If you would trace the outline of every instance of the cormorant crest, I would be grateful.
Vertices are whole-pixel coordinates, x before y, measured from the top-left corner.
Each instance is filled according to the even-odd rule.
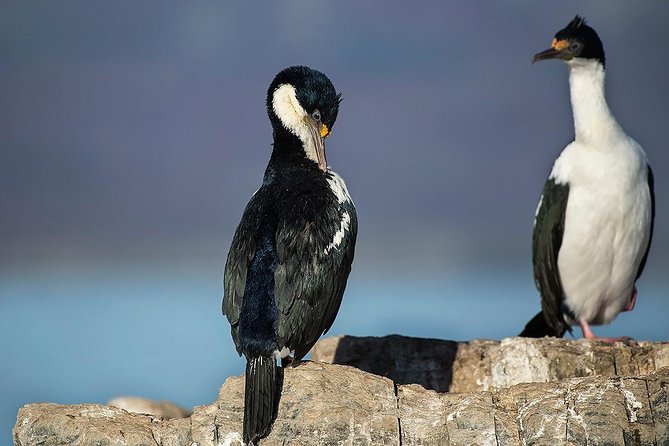
[[[571,30],[576,30],[582,26],[587,24],[587,22],[585,18],[578,15],[576,15],[572,21],[565,27]]]

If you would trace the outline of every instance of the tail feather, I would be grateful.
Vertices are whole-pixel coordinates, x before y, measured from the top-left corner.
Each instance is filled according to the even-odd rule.
[[[249,445],[253,444],[270,433],[273,423],[276,418],[283,382],[283,369],[277,366],[275,357],[261,357],[249,358],[246,366],[244,416],[243,427],[243,439],[245,444]]]
[[[520,337],[539,338],[546,336],[561,337],[564,335],[566,330],[557,331],[548,324],[544,316],[543,312],[540,312],[532,318],[526,325],[523,331],[519,335]]]

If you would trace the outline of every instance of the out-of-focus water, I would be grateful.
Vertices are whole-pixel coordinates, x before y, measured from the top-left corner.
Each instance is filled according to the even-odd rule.
[[[168,399],[186,407],[212,402],[226,377],[243,372],[243,361],[236,354],[230,337],[228,323],[220,313],[221,295],[220,271],[191,268],[170,268],[143,270],[92,267],[67,271],[41,271],[6,273],[0,282],[0,356],[3,362],[0,377],[0,444],[11,444],[11,431],[18,407],[29,402],[48,401],[62,403],[103,402],[118,395],[137,395],[155,399]],[[474,271],[456,276],[398,278],[388,277],[364,278],[356,272],[352,275],[338,318],[329,333],[378,336],[392,334],[462,340],[477,338],[501,338],[517,334],[524,324],[539,309],[539,302],[528,271]],[[666,289],[641,281],[639,298],[634,312],[620,315],[613,324],[596,330],[601,335],[628,335],[637,339],[666,340],[668,333],[666,317],[669,312],[669,301],[665,298]]]

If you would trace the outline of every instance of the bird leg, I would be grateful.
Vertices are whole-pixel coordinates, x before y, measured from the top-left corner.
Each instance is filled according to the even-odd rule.
[[[580,320],[579,324],[582,330],[584,338],[592,340],[597,340],[612,344],[617,342],[621,342],[627,345],[635,345],[636,343],[633,338],[627,337],[626,336],[617,338],[603,337],[596,336],[591,330],[589,324]]]
[[[637,295],[637,291],[635,286],[630,300],[626,307],[621,311],[625,311],[623,312],[631,311],[634,309]]]
[[[289,366],[292,365],[293,361],[293,358],[289,355],[281,359],[281,365],[284,369],[285,368]]]

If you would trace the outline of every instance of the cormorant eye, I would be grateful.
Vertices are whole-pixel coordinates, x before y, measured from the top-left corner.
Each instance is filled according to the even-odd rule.
[[[321,116],[320,111],[316,109],[316,110],[313,111],[311,115],[312,117],[316,122],[320,122],[321,120]]]
[[[580,49],[581,47],[581,43],[576,41],[575,41],[571,43],[569,49],[572,51],[576,51]]]

